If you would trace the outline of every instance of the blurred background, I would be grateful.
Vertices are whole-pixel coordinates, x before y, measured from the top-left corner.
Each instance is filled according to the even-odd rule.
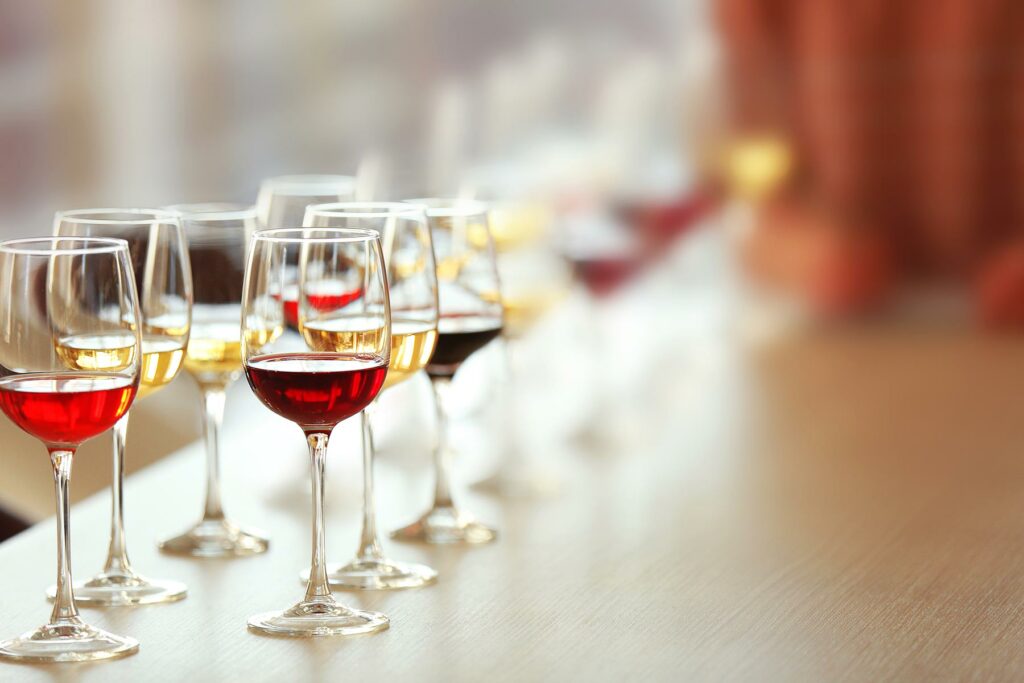
[[[497,349],[468,372],[465,415],[492,399],[487,377],[516,373],[515,394],[541,387],[516,411],[532,438],[574,444],[582,434],[604,447],[664,433],[684,395],[730,344],[783,339],[807,331],[924,324],[928,330],[1012,329],[1024,322],[1024,134],[1024,9],[1010,0],[925,3],[696,0],[474,2],[470,0],[327,2],[101,0],[89,3],[0,0],[0,238],[46,234],[54,210],[92,206],[154,206],[197,201],[254,201],[261,179],[285,173],[338,173],[358,176],[361,196],[388,199],[422,193],[472,196],[496,202],[491,225],[498,248],[513,361]],[[198,437],[198,405],[190,379],[183,379],[134,410],[128,469],[136,469]],[[0,483],[0,503],[29,522],[49,514],[46,469],[34,462],[32,441],[4,422],[2,448],[10,476]],[[107,485],[107,467],[76,471],[76,499]],[[566,405],[557,381],[589,395],[593,406]],[[101,438],[84,449],[106,462],[108,443]],[[555,350],[589,349],[561,363]],[[593,433],[596,423],[622,434]]]

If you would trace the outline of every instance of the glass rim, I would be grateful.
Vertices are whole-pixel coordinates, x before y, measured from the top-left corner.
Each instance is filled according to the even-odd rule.
[[[68,222],[107,225],[131,225],[152,222],[178,222],[180,214],[170,210],[155,208],[118,208],[101,207],[95,208],[64,210],[55,212],[54,219],[56,223]],[[113,214],[134,214],[139,214],[134,218],[111,218],[93,217],[90,215]]]
[[[446,218],[465,217],[488,214],[490,207],[488,203],[480,200],[455,197],[425,197],[405,199],[401,201],[423,207],[427,217],[439,217]]]
[[[176,214],[182,219],[210,222],[251,219],[256,220],[256,209],[254,205],[226,202],[200,202],[198,203],[187,203],[170,205],[163,208]]]
[[[292,227],[288,228],[273,228],[260,230],[253,232],[253,240],[281,243],[351,243],[380,241],[380,234],[373,230],[349,228],[321,227]],[[303,236],[302,234],[311,231],[320,231],[338,234],[333,237],[321,237]]]
[[[354,191],[357,183],[357,178],[351,175],[335,174],[290,174],[266,178],[261,183],[261,190],[268,188],[297,196],[317,195],[336,188],[341,187]]]
[[[329,217],[375,218],[413,214],[418,215],[425,215],[427,206],[406,201],[340,201],[307,205],[306,210],[306,215],[314,214]]]
[[[129,246],[126,240],[118,238],[79,236],[51,236],[49,237],[40,237],[22,238],[0,241],[0,252],[19,254],[43,256],[87,254],[116,253],[122,251],[127,253]],[[47,248],[33,248],[20,245],[28,245],[33,243],[54,245],[63,241],[70,241],[92,243],[96,246],[85,246],[69,248],[62,248],[54,246]]]

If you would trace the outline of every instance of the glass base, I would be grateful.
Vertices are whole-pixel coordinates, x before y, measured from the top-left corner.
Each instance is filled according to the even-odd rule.
[[[135,639],[115,635],[86,624],[76,617],[40,627],[17,638],[0,642],[0,658],[26,662],[79,662],[118,658],[134,654],[139,650],[139,643]]]
[[[427,565],[396,562],[384,558],[379,559],[356,559],[345,565],[328,565],[328,581],[332,588],[348,590],[396,590],[422,587],[435,583],[438,575],[436,571]],[[308,581],[309,569],[302,573],[302,581]]]
[[[256,532],[243,530],[226,520],[204,520],[183,534],[160,542],[159,547],[161,551],[172,554],[209,558],[220,558],[246,556],[265,552],[270,544],[267,539]]]
[[[269,612],[255,615],[248,620],[248,628],[253,631],[268,635],[294,637],[346,636],[368,634],[387,629],[390,623],[388,617],[380,613],[350,609],[338,604],[332,599],[299,602],[289,610]]]
[[[170,580],[151,580],[131,572],[103,572],[87,581],[74,584],[74,593],[77,604],[91,606],[118,606],[152,604],[177,601],[186,597],[187,587],[183,583]],[[56,594],[56,586],[52,586],[46,590],[48,597],[53,600]]]
[[[434,544],[479,544],[491,542],[496,538],[497,532],[452,507],[435,507],[415,522],[391,533],[391,538],[401,541],[414,542],[424,542]]]
[[[504,468],[492,475],[474,484],[473,488],[494,495],[507,498],[535,498],[555,495],[560,487],[559,479],[550,471],[528,466]]]

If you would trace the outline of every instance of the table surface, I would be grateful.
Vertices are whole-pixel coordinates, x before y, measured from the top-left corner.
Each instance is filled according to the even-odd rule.
[[[293,604],[303,593],[296,574],[308,561],[310,532],[306,462],[300,433],[259,407],[242,382],[230,395],[224,464],[229,515],[271,534],[270,553],[228,562],[164,557],[153,548],[155,539],[179,530],[200,507],[202,456],[198,443],[131,477],[127,489],[129,545],[137,568],[148,575],[185,580],[191,591],[186,601],[169,605],[82,612],[88,620],[141,641],[139,655],[108,663],[53,666],[0,665],[0,679],[33,681],[228,680],[478,680],[1022,680],[1024,674],[1024,428],[1019,406],[1024,344],[956,332],[878,329],[843,333],[817,332],[752,347],[726,331],[670,337],[624,425],[637,423],[628,446],[593,448],[531,428],[530,451],[560,469],[562,489],[542,500],[501,499],[464,486],[485,472],[487,460],[466,452],[494,450],[494,410],[467,382],[454,430],[463,504],[502,530],[498,543],[469,549],[386,543],[392,557],[428,562],[441,572],[440,583],[427,589],[383,594],[338,594],[346,602],[388,613],[393,626],[382,634],[352,639],[291,640],[256,636],[244,628],[249,614]],[[427,416],[387,420],[415,408],[426,387],[414,382],[384,413],[378,479],[382,526],[391,529],[421,509],[430,494]],[[0,546],[4,580],[0,602],[5,637],[37,626],[49,612],[42,593],[53,577],[54,531],[51,519]],[[349,559],[358,531],[358,465],[352,432],[341,431],[333,441],[328,490],[328,553],[334,561]],[[101,494],[73,508],[74,568],[79,579],[99,567],[104,549],[109,501]],[[577,402],[553,389],[554,402],[571,411]],[[550,385],[581,396],[589,392],[557,380]]]

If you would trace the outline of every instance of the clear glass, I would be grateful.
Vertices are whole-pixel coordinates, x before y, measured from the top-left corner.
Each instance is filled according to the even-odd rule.
[[[437,444],[435,450],[435,493],[433,507],[414,522],[393,532],[391,536],[397,540],[447,544],[454,543],[485,543],[493,540],[497,532],[456,507],[452,497],[450,481],[450,453],[447,447],[447,399],[452,378],[466,359],[502,333],[503,317],[494,247],[490,236],[486,204],[469,200],[417,199],[408,201],[426,206],[435,253],[439,299],[438,339],[434,354],[426,369],[433,386],[437,409]]]
[[[249,629],[263,634],[302,637],[362,634],[387,629],[390,620],[382,614],[351,609],[335,602],[327,578],[324,519],[324,472],[329,436],[338,423],[361,412],[376,396],[385,382],[391,350],[391,319],[386,272],[380,238],[375,231],[325,228],[263,230],[255,235],[247,261],[242,318],[242,356],[247,379],[255,395],[271,410],[297,424],[305,434],[311,458],[313,515],[313,553],[305,598],[288,609],[255,615],[248,620]],[[300,329],[307,324],[351,337],[343,352],[321,349],[313,338],[285,335],[268,341],[264,331],[281,325],[285,316],[284,288],[294,282],[297,287],[297,316]]]
[[[199,204],[167,207],[180,215],[187,240],[193,271],[193,290],[192,329],[184,360],[184,367],[196,382],[201,392],[206,450],[206,491],[201,520],[185,531],[159,543],[160,550],[172,554],[206,558],[242,557],[265,552],[270,544],[263,532],[238,526],[227,518],[221,494],[219,434],[224,414],[226,389],[242,373],[240,320],[245,255],[249,239],[256,226],[255,210],[251,207],[227,204]],[[281,327],[265,330],[268,338],[280,335]]]
[[[148,209],[87,209],[56,213],[54,232],[60,236],[110,237],[126,240],[134,272],[142,320],[142,368],[138,398],[146,397],[172,381],[180,369],[189,334],[192,299],[192,279],[186,243],[178,216],[171,212]],[[80,604],[105,606],[160,603],[180,600],[186,596],[187,587],[179,581],[148,579],[134,570],[128,558],[124,521],[124,460],[129,416],[127,412],[113,428],[113,465],[111,529],[107,557],[101,572],[74,587]],[[62,339],[69,355],[74,354],[83,369],[96,369],[98,363],[119,362],[119,358],[96,351],[96,337],[87,335]],[[52,600],[56,595],[57,587],[52,585],[47,592]]]
[[[258,222],[261,229],[272,228],[292,228],[302,226],[306,210],[309,205],[334,202],[353,201],[356,197],[357,180],[354,176],[336,175],[305,174],[280,176],[267,179],[262,182],[257,199],[256,209]]]
[[[0,298],[0,364],[5,370],[0,382],[0,408],[18,427],[40,440],[48,450],[53,471],[57,506],[57,590],[49,623],[16,638],[0,642],[0,658],[32,662],[70,662],[109,659],[137,653],[138,641],[89,626],[78,615],[71,572],[69,486],[73,456],[79,445],[113,427],[128,411],[138,390],[142,363],[141,318],[127,243],[118,239],[56,237],[0,242],[0,279],[6,295]],[[64,340],[89,335],[93,357],[119,361],[85,364],[85,355],[69,349]]]
[[[430,228],[423,207],[397,202],[343,203],[309,206],[305,219],[306,226],[369,229],[380,235],[386,264],[392,316],[391,341],[391,357],[384,390],[410,378],[426,366],[436,345],[438,312],[437,282]],[[327,578],[333,587],[354,590],[389,590],[421,587],[436,582],[437,572],[428,566],[391,560],[384,555],[377,530],[373,487],[374,447],[371,416],[376,405],[376,400],[361,413],[364,485],[361,537],[355,558],[344,565],[330,565]],[[359,350],[351,346],[360,339],[333,327],[331,318],[305,320],[301,330],[311,348],[341,352]]]

